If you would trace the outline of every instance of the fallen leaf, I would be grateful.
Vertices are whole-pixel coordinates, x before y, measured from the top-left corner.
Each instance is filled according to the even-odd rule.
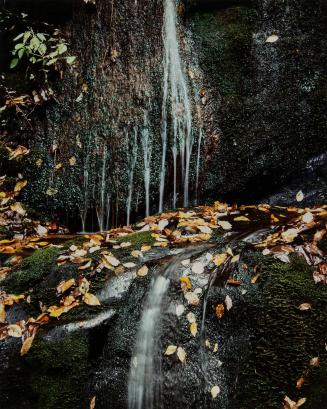
[[[219,386],[215,385],[216,386],[213,386],[211,390],[211,394],[213,399],[216,399],[220,392],[220,390]]]
[[[30,349],[32,345],[34,338],[35,335],[34,335],[25,339],[25,340],[22,345],[20,352],[21,356],[26,355]]]
[[[186,317],[190,324],[191,323],[195,323],[196,321],[196,317],[194,313],[190,312],[186,315]]]
[[[96,397],[95,395],[91,400],[90,403],[90,409],[95,409]]]
[[[234,263],[239,262],[240,258],[240,254],[233,256],[231,260],[231,263]]]
[[[6,321],[6,317],[5,306],[3,303],[0,303],[0,323],[4,323]]]
[[[260,273],[258,273],[253,277],[251,279],[251,283],[254,284],[256,283],[260,276]]]
[[[230,230],[232,229],[232,225],[227,221],[218,221],[218,223],[217,224],[223,228],[225,230]]]
[[[197,324],[196,322],[192,322],[190,326],[190,331],[194,338],[196,336],[197,332]]]
[[[226,284],[231,285],[237,286],[241,285],[241,281],[239,280],[232,279],[228,279],[226,282]]]
[[[217,304],[216,308],[215,309],[215,313],[218,319],[221,319],[223,317],[225,310],[225,308],[223,304]]]
[[[296,198],[297,202],[299,202],[303,201],[304,197],[304,195],[302,191],[301,190],[296,194]]]
[[[278,36],[274,34],[274,35],[269,36],[266,40],[265,42],[268,43],[273,43],[277,41],[278,41],[279,37]]]
[[[189,277],[185,276],[186,277],[182,277],[179,279],[181,284],[181,289],[184,293],[185,292],[190,289],[191,289],[192,285],[191,286],[191,281]]]
[[[310,212],[306,212],[302,217],[302,221],[307,224],[311,223],[312,222],[314,218],[312,213]]]
[[[128,269],[130,269],[136,267],[136,264],[132,262],[126,262],[128,263],[123,263],[123,266]]]
[[[295,228],[291,228],[283,232],[281,235],[284,240],[288,242],[293,242],[294,240],[298,235],[299,231]]]
[[[179,359],[182,363],[185,363],[186,359],[186,354],[185,350],[181,347],[178,347],[177,350],[177,355]]]
[[[185,309],[185,307],[181,304],[180,304],[176,306],[176,314],[178,317],[182,315],[184,313]]]
[[[191,291],[187,292],[186,292],[184,296],[186,300],[187,300],[189,305],[198,305],[200,301],[198,295],[194,292],[189,292]]]
[[[312,307],[310,303],[303,303],[299,305],[298,308],[301,312],[302,311],[310,310]]]
[[[20,192],[27,184],[27,180],[21,180],[17,182],[14,188],[14,192]]]
[[[225,299],[225,303],[227,311],[229,311],[232,307],[233,304],[232,301],[231,297],[228,294]]]
[[[297,389],[301,389],[305,381],[304,377],[303,376],[299,378],[296,383],[296,387]]]
[[[137,275],[141,277],[143,277],[147,275],[148,273],[148,267],[146,265],[142,266],[137,272]]]
[[[75,279],[73,278],[67,281],[63,281],[58,285],[57,290],[58,293],[63,293],[76,284]]]
[[[96,296],[90,293],[85,293],[83,297],[83,301],[88,305],[92,306],[96,306],[100,305],[100,302]]]
[[[244,216],[237,216],[239,217],[235,217],[234,220],[235,221],[250,221],[250,219],[248,217]]]
[[[103,256],[112,266],[117,267],[120,263],[120,262],[117,258],[112,255],[108,254],[110,255],[104,254]]]
[[[22,331],[21,327],[15,324],[11,324],[13,325],[8,325],[7,329],[8,333],[9,336],[18,338],[22,337]]]
[[[69,158],[69,162],[70,166],[74,166],[76,163],[76,158],[77,157],[73,156]]]
[[[173,345],[169,345],[166,350],[165,353],[165,355],[169,355],[167,356],[174,354],[177,350],[177,346]]]
[[[146,252],[150,250],[151,248],[151,246],[149,245],[142,245],[141,250],[142,252]]]
[[[320,365],[320,361],[319,357],[315,357],[311,359],[310,362],[310,366],[317,367]]]
[[[213,261],[215,265],[219,267],[221,265],[227,260],[228,256],[226,253],[221,253],[219,254],[218,254],[214,256],[212,261]]]

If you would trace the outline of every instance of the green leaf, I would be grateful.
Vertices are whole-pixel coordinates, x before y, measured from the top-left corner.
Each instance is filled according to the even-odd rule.
[[[45,55],[45,54],[47,50],[47,48],[45,44],[43,43],[41,43],[38,49],[38,51],[42,56]]]
[[[57,47],[58,53],[61,54],[65,53],[67,51],[67,47],[66,44],[62,43],[60,43]]]
[[[25,50],[24,48],[23,48],[19,50],[18,53],[18,58],[21,59],[23,57]]]
[[[43,33],[38,33],[36,34],[39,39],[43,42],[47,41],[46,40],[46,38],[45,35]]]
[[[76,60],[76,56],[68,56],[70,57],[66,57],[66,60],[67,64],[72,65]]]
[[[14,60],[13,58],[10,64],[10,68],[12,69],[16,67],[19,61],[19,60],[18,58],[14,58]]]
[[[15,50],[18,50],[24,47],[24,44],[23,43],[19,43],[15,45]]]
[[[13,41],[17,41],[23,37],[25,33],[22,33],[20,34],[16,37],[15,37]]]
[[[26,43],[26,41],[30,38],[32,34],[31,31],[26,31],[28,32],[23,33],[23,42]]]

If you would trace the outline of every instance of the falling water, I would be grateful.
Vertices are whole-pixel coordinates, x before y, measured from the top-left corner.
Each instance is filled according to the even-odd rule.
[[[182,259],[189,258],[207,249],[212,245],[204,245],[181,250],[171,259],[168,265],[161,274],[153,279],[150,288],[144,308],[139,329],[137,334],[134,355],[132,359],[128,387],[128,409],[155,409],[161,407],[160,403],[161,383],[161,358],[160,331],[160,323],[162,322],[163,306],[164,299],[168,289],[171,280],[178,279]]]
[[[174,0],[165,0],[164,6],[165,6],[163,31],[164,49],[164,70],[163,91],[162,114],[162,156],[160,178],[159,212],[163,211],[166,170],[165,171],[166,163],[168,132],[168,116],[170,116],[171,124],[171,128],[173,132],[173,148],[172,146],[174,165],[174,192],[173,203],[175,208],[177,197],[177,152],[179,146],[179,150],[181,165],[181,177],[184,188],[184,206],[188,206],[190,161],[191,157],[193,144],[192,129],[192,116],[186,80],[183,70],[179,48],[177,33],[177,20],[176,5]]]
[[[144,113],[144,126],[142,132],[142,142],[144,162],[144,184],[145,192],[146,212],[146,216],[149,216],[150,212],[150,169],[151,171],[150,165],[151,161],[152,149],[149,132],[149,125],[147,113]]]
[[[130,160],[130,167],[128,173],[128,180],[129,178],[128,187],[128,194],[126,206],[126,210],[127,218],[126,222],[127,226],[130,224],[130,220],[131,206],[133,190],[134,172],[136,164],[137,158],[137,153],[138,149],[137,142],[137,129],[135,128],[134,132],[134,136],[131,153]]]
[[[201,149],[201,145],[203,137],[203,132],[202,128],[200,128],[198,142],[197,160],[196,165],[196,203],[198,200],[198,196],[199,178],[200,167]]]
[[[160,374],[154,372],[154,369],[158,369],[158,363],[154,361],[158,358],[158,337],[155,335],[158,330],[158,324],[163,298],[169,286],[169,279],[159,275],[152,283],[148,296],[146,308],[144,310],[137,337],[136,352],[132,361],[128,391],[128,405],[129,409],[150,409],[154,408],[155,400],[160,392]]]
[[[105,198],[106,198],[106,175],[107,153],[107,146],[105,145],[103,149],[102,158],[102,166],[100,184],[100,199],[97,207],[96,208],[96,212],[100,231],[104,231],[106,215],[106,208],[107,206]]]

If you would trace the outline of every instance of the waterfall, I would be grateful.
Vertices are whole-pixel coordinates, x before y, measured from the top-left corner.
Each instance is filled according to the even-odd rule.
[[[126,212],[127,216],[126,223],[128,227],[130,223],[131,206],[133,190],[134,172],[136,164],[137,158],[137,153],[138,149],[137,142],[137,128],[135,128],[134,133],[134,137],[132,145],[131,153],[130,158],[130,167],[128,173],[128,180],[129,178],[128,187],[128,194],[126,206]]]
[[[150,165],[151,161],[152,149],[149,132],[149,125],[148,116],[146,112],[144,115],[144,124],[142,132],[142,145],[143,149],[144,171],[144,182],[145,194],[146,210],[145,215],[149,217],[150,211],[150,169],[151,171]]]
[[[184,191],[184,206],[188,206],[189,202],[189,180],[190,162],[193,144],[192,127],[192,120],[191,105],[188,94],[187,83],[183,70],[177,35],[177,18],[176,5],[174,0],[165,0],[164,5],[164,22],[163,27],[164,59],[163,64],[164,68],[163,83],[162,122],[162,150],[160,180],[159,199],[159,212],[163,211],[166,170],[166,162],[168,138],[168,129],[171,129],[173,133],[173,145],[172,149],[173,155],[174,180],[173,182],[174,188],[173,205],[176,206],[177,196],[177,154],[179,149],[181,173],[181,178]],[[171,122],[170,128],[168,125],[169,118]]]
[[[132,361],[128,389],[128,405],[129,409],[151,409],[155,407],[155,403],[160,391],[160,375],[157,370],[160,365],[158,353],[158,337],[155,335],[158,330],[158,326],[163,298],[169,286],[169,279],[159,275],[152,283],[148,296],[145,309],[143,313],[136,341],[136,352]]]
[[[200,128],[198,142],[197,158],[196,165],[196,203],[198,203],[198,196],[199,178],[200,167],[201,149],[201,145],[203,137],[203,132],[202,128]]]
[[[100,181],[100,199],[99,204],[96,209],[96,212],[98,221],[99,229],[100,231],[104,231],[105,226],[106,212],[106,208],[107,206],[105,198],[106,198],[106,175],[107,153],[107,146],[105,145],[103,149],[102,158],[101,178]]]

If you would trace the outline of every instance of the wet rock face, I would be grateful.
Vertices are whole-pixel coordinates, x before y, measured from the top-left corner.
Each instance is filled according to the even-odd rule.
[[[275,1],[215,1],[186,2],[186,13],[179,7],[177,35],[192,107],[194,144],[191,157],[190,186],[191,202],[226,196],[233,200],[256,200],[266,196],[303,166],[309,158],[325,151],[327,137],[324,129],[326,89],[323,73],[326,60],[324,28],[326,12],[323,0],[281,2]],[[77,229],[95,230],[126,222],[129,206],[132,220],[145,213],[146,199],[145,180],[149,181],[150,213],[158,210],[162,152],[163,48],[162,30],[164,9],[162,1],[134,0],[114,3],[98,0],[96,6],[79,2],[63,2],[71,11],[64,14],[66,21],[58,20],[71,43],[70,53],[77,56],[78,66],[75,71],[65,72],[63,80],[56,83],[57,97],[37,122],[35,131],[29,140],[32,150],[26,173],[30,181],[25,198],[33,208],[63,217]],[[169,129],[166,165],[165,208],[172,208],[174,168],[173,131]],[[182,182],[178,176],[178,205],[183,204]],[[39,158],[44,160],[42,167],[34,164]],[[178,157],[177,174],[182,173]],[[59,162],[63,165],[58,171],[54,168]],[[132,187],[130,205],[126,204]],[[200,128],[204,136],[200,142]],[[23,1],[15,5],[22,8]]]
[[[323,66],[326,60],[326,54],[322,47],[325,37],[326,6],[323,1],[318,0],[313,2],[299,1],[286,2],[273,1],[251,2],[227,5],[223,8],[218,1],[216,7],[201,7],[199,1],[197,11],[189,17],[200,59],[200,66],[204,71],[208,89],[208,99],[215,105],[222,133],[220,140],[220,151],[215,160],[216,177],[205,187],[210,195],[210,185],[217,187],[220,192],[229,193],[233,199],[240,200],[242,193],[246,199],[254,199],[264,192],[286,180],[289,174],[300,168],[310,156],[324,152],[326,144],[326,133],[323,128],[326,85],[323,74]]]

